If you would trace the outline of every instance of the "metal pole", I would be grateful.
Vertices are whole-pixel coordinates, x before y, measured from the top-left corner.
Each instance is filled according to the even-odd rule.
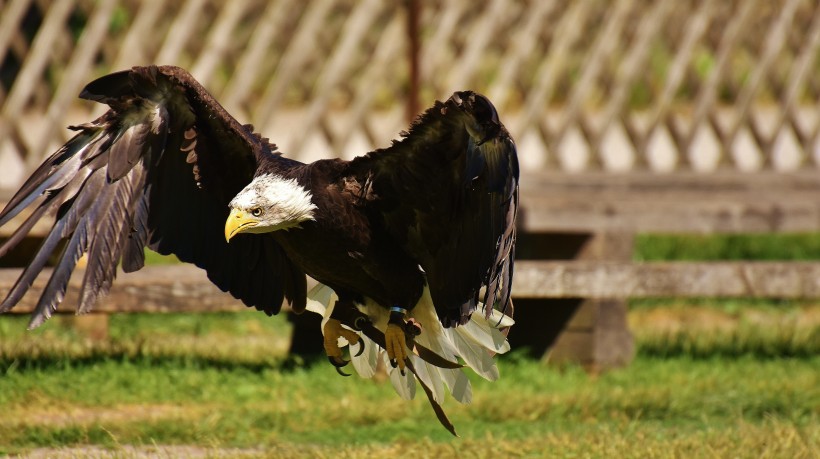
[[[405,4],[407,8],[407,31],[409,47],[408,50],[409,74],[409,93],[407,97],[406,114],[408,121],[412,121],[418,113],[419,109],[419,104],[420,74],[419,70],[420,40],[419,24],[420,12],[420,2],[417,0],[406,0]]]

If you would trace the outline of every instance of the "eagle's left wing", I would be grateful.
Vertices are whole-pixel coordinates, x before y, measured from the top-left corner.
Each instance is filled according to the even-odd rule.
[[[426,274],[432,298],[440,319],[445,326],[465,323],[480,301],[505,311],[509,304],[513,270],[519,171],[515,145],[508,132],[500,122],[496,110],[487,98],[469,91],[456,93],[444,103],[438,102],[417,119],[403,138],[388,148],[374,151],[350,162],[350,175],[346,180],[348,191],[357,196],[359,204],[381,215],[381,223],[419,262]]]
[[[31,211],[28,217],[0,247],[0,258],[24,238],[39,220],[53,217],[54,223],[42,245],[0,304],[0,313],[11,309],[26,293],[53,253],[59,259],[34,311],[31,326],[37,326],[48,318],[64,297],[68,282],[81,254],[89,254],[77,310],[86,312],[109,290],[119,266],[126,272],[142,268],[146,246],[162,254],[172,254],[205,270],[213,283],[248,305],[272,315],[278,312],[285,297],[298,309],[305,307],[306,278],[270,235],[241,238],[228,245],[223,232],[229,212],[228,203],[252,179],[259,163],[285,163],[271,144],[232,118],[192,76],[181,68],[149,66],[107,75],[87,85],[80,97],[107,104],[111,109],[95,121],[73,128],[79,132],[47,160],[32,175],[0,213],[0,228],[27,208]]]

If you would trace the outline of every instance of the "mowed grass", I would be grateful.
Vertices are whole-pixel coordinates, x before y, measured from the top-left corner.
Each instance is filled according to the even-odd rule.
[[[438,424],[422,393],[409,403],[398,398],[388,382],[339,377],[325,361],[307,365],[286,359],[288,324],[283,317],[268,318],[258,313],[185,315],[113,316],[110,339],[96,343],[78,334],[58,318],[35,332],[24,332],[25,317],[0,317],[0,453],[38,452],[80,454],[109,451],[125,457],[154,451],[170,457],[189,453],[209,456],[292,457],[388,457],[409,455],[427,457],[813,457],[820,444],[820,355],[803,352],[790,359],[757,353],[737,355],[718,350],[711,355],[675,352],[663,358],[642,349],[648,343],[653,350],[659,345],[647,339],[641,311],[631,314],[640,351],[630,367],[596,375],[574,366],[555,368],[514,354],[500,358],[501,380],[491,383],[473,377],[474,402],[465,407],[449,399],[444,406],[462,437],[455,440]]]
[[[38,457],[100,455],[136,457],[145,455],[219,457],[692,457],[815,458],[820,450],[820,307],[816,303],[761,300],[660,300],[633,301],[628,318],[638,346],[636,359],[629,367],[593,375],[576,366],[557,368],[514,354],[500,357],[501,380],[491,383],[474,377],[474,403],[465,407],[450,399],[443,405],[462,437],[453,439],[439,424],[421,392],[410,402],[398,399],[388,381],[340,377],[326,362],[307,363],[286,358],[290,327],[283,317],[268,318],[253,311],[234,314],[169,315],[118,315],[111,318],[109,339],[94,342],[71,327],[69,320],[57,317],[33,333],[25,331],[27,318],[0,315],[0,454],[29,453]],[[640,239],[638,259],[655,259],[658,251],[665,250],[664,260],[688,240]],[[733,258],[725,253],[749,253],[747,239],[706,249],[692,259]],[[771,259],[793,257],[776,253],[783,240],[763,243]],[[713,242],[694,241],[694,247]]]

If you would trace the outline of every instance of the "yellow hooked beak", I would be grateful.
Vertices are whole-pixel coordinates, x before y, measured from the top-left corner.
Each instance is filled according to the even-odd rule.
[[[232,209],[225,224],[225,234],[226,242],[229,242],[232,237],[258,225],[259,221],[257,218],[238,209]]]

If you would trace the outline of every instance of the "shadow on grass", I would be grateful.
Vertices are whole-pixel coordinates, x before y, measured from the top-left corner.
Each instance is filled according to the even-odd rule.
[[[0,374],[22,371],[48,370],[89,367],[106,362],[130,363],[145,367],[179,367],[191,369],[209,369],[258,373],[271,370],[286,373],[311,369],[315,366],[328,365],[324,355],[303,356],[289,355],[232,357],[224,355],[207,355],[192,353],[147,352],[139,347],[110,344],[105,346],[95,346],[84,349],[80,352],[19,352],[14,355],[0,355]],[[702,336],[673,335],[644,338],[637,347],[637,356],[653,359],[663,359],[683,357],[699,360],[718,358],[751,358],[762,361],[787,358],[804,359],[814,357],[820,353],[820,333],[813,333],[799,341],[785,336],[766,340],[750,340],[739,337],[725,337],[712,339]],[[517,349],[514,354],[501,357],[505,362],[514,364],[521,360],[538,361],[527,354],[527,349]]]
[[[67,368],[79,368],[88,367],[107,362],[125,362],[147,367],[179,367],[193,369],[210,369],[256,373],[273,370],[285,373],[309,369],[315,366],[327,363],[326,358],[320,355],[314,356],[278,356],[263,360],[255,359],[232,359],[221,356],[153,354],[134,352],[130,350],[103,348],[92,348],[80,355],[50,354],[21,354],[13,356],[0,356],[0,375],[18,371],[49,370]]]

